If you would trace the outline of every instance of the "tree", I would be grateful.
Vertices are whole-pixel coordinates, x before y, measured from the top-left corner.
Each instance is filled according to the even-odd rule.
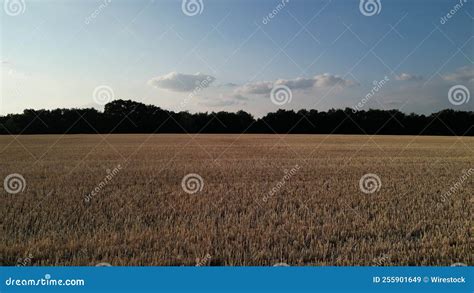
[[[250,114],[242,110],[234,113],[224,111],[207,113],[172,112],[153,105],[148,105],[130,100],[116,100],[105,105],[104,112],[100,112],[95,109],[67,109],[39,110],[27,109],[21,114],[11,114],[4,116],[0,116],[0,134],[52,134],[75,133],[227,133],[276,133],[353,134],[442,135],[474,136],[474,112],[468,112],[449,110],[445,110],[426,116],[412,113],[407,115],[397,110],[382,110],[354,111],[349,108],[343,109],[331,109],[326,112],[302,109],[298,111],[280,109],[275,112],[269,113],[262,118],[256,119]]]

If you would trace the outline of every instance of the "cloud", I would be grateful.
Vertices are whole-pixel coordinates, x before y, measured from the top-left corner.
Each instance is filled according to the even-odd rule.
[[[291,80],[279,79],[273,82],[271,81],[263,81],[252,83],[248,83],[238,88],[238,92],[242,93],[251,94],[267,94],[271,92],[273,86],[278,85],[283,85],[288,87],[292,90],[301,90],[313,88],[322,88],[336,86],[349,87],[357,84],[353,81],[344,79],[339,76],[325,73],[309,78],[305,78],[299,77]]]
[[[239,86],[237,85],[239,84],[231,83],[227,83],[219,85],[219,87],[227,87],[231,88]]]
[[[457,82],[461,83],[466,82],[474,82],[474,66],[468,67],[470,66],[463,66],[465,67],[458,68],[455,72],[444,75],[441,77],[446,81],[453,82]]]
[[[171,73],[161,76],[155,77],[148,81],[148,84],[157,88],[173,91],[180,92],[185,92],[192,91],[198,89],[202,89],[208,87],[215,79],[215,77],[208,75],[200,73],[192,74],[186,74],[174,72],[169,72]]]
[[[247,101],[249,100],[248,98],[243,96],[239,94],[234,94],[236,95],[232,95],[233,98],[237,100],[243,101]]]
[[[239,94],[227,95],[220,94],[219,96],[211,99],[212,98],[206,97],[204,98],[198,103],[204,106],[211,107],[223,107],[237,105],[244,105],[249,99]]]
[[[344,87],[348,87],[352,86],[357,85],[354,81],[350,80],[346,80],[336,75],[332,75],[327,73],[319,75],[318,75],[314,77],[316,87],[330,87],[338,85],[339,86]]]
[[[423,77],[419,75],[414,75],[406,73],[402,73],[399,75],[395,76],[395,79],[399,81],[419,81],[423,80]]]
[[[305,89],[313,87],[317,81],[316,78],[303,78],[299,77],[297,78],[292,80],[288,80],[280,79],[275,82],[275,85],[283,85],[288,87],[292,89]]]
[[[270,93],[271,90],[274,83],[273,82],[265,81],[261,81],[263,82],[248,83],[243,85],[236,90],[239,92],[249,94],[265,94]]]

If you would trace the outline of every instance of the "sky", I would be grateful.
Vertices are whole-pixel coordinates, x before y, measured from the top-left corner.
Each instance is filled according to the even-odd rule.
[[[397,109],[403,112],[428,114],[447,108],[468,111],[474,111],[474,39],[474,0],[260,0],[188,0],[142,1],[138,0],[64,1],[3,0],[0,15],[1,50],[0,55],[1,88],[0,115],[20,113],[25,109],[81,108],[92,107],[102,110],[105,103],[117,99],[130,99],[174,111],[204,112],[244,110],[258,117],[278,109],[310,109],[351,108],[355,110],[382,109]]]

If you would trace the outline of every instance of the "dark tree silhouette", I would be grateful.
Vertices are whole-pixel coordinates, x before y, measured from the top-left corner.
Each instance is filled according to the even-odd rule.
[[[412,113],[407,115],[397,110],[379,110],[357,111],[347,108],[343,110],[330,109],[326,112],[302,109],[296,112],[292,110],[279,110],[256,120],[251,114],[241,110],[236,113],[225,112],[197,113],[167,111],[159,107],[128,100],[116,100],[105,105],[104,112],[100,112],[94,109],[71,109],[37,110],[27,109],[21,114],[11,114],[0,117],[0,134],[41,134],[114,133],[258,133],[359,134],[428,135],[443,135],[474,136],[474,112],[445,110],[426,116]]]

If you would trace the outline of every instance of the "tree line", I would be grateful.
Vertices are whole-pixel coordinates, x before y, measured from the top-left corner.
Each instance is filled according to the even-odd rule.
[[[405,114],[397,110],[367,110],[355,111],[349,108],[343,109],[332,109],[327,111],[309,110],[280,110],[269,113],[263,117],[256,119],[250,114],[244,111],[233,113],[223,111],[219,112],[203,113],[176,112],[165,110],[153,105],[149,105],[129,100],[115,100],[105,105],[104,112],[91,108],[84,109],[26,110],[21,114],[11,114],[0,117],[0,134],[33,134],[128,133],[276,133],[311,134],[382,134],[405,135],[447,135],[474,136],[474,111],[456,111],[448,109],[429,115]]]

